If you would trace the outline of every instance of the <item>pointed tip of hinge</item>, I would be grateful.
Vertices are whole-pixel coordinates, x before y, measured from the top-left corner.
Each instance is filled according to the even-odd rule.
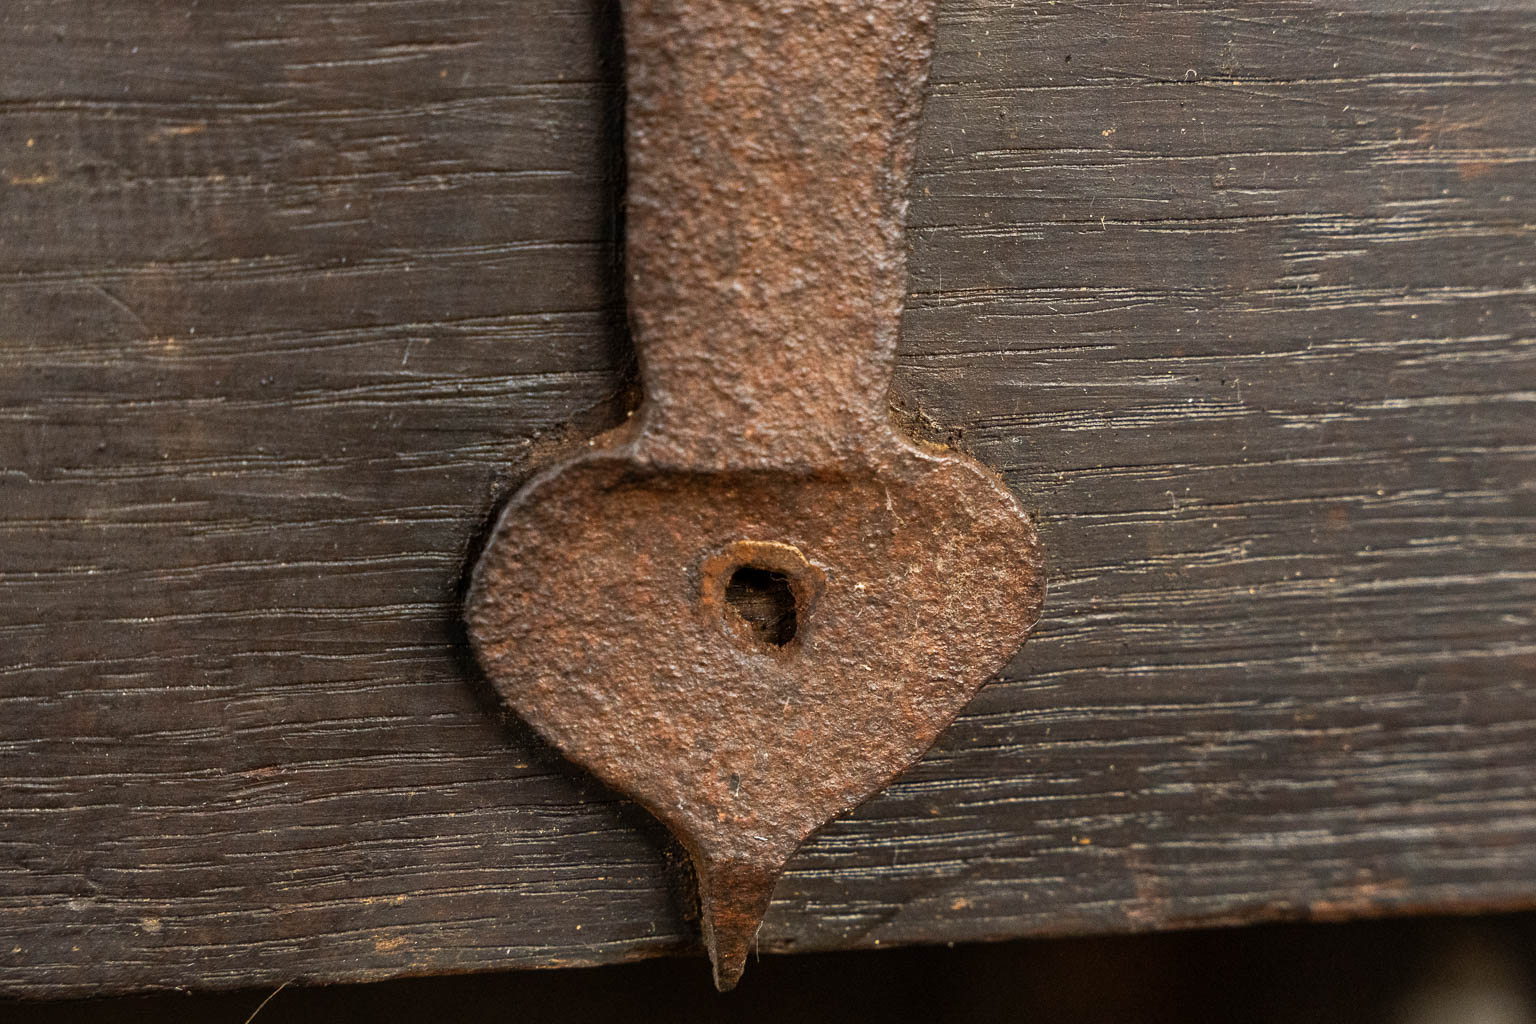
[[[720,954],[712,949],[713,980],[717,991],[724,993],[732,991],[737,985],[745,969],[747,952],[731,953],[728,959],[722,959]]]
[[[736,860],[715,860],[695,856],[697,872],[703,941],[712,963],[715,986],[721,993],[734,989],[741,977],[784,863],[779,858],[766,863]]]

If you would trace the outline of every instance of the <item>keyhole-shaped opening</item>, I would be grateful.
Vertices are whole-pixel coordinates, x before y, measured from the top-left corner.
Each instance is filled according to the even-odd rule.
[[[789,576],[777,571],[748,565],[737,568],[731,576],[725,588],[726,603],[740,617],[756,640],[775,647],[783,647],[793,640],[798,629],[797,601]]]

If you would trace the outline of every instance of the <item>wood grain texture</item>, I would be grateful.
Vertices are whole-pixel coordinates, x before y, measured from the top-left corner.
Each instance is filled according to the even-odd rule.
[[[37,996],[621,960],[690,946],[667,857],[644,817],[488,714],[469,684],[456,601],[465,562],[493,509],[564,422],[589,431],[618,416],[630,364],[617,289],[617,36],[612,0],[368,0],[356,3],[13,0],[0,9],[0,987]],[[897,396],[996,468],[1040,515],[1052,587],[1037,637],[909,776],[813,841],[791,866],[761,936],[766,951],[1536,903],[1536,346],[1536,4],[1529,0],[1131,4],[945,0],[912,213],[912,282]]]

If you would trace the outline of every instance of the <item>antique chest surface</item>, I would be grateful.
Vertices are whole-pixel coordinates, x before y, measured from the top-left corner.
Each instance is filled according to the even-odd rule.
[[[8,994],[59,995],[607,962],[695,947],[680,860],[645,813],[594,782],[477,694],[461,610],[466,570],[500,502],[539,467],[626,417],[635,379],[623,298],[620,13],[615,0],[45,4],[19,0],[0,7],[0,946],[0,977]],[[903,421],[993,468],[1037,520],[1050,595],[1032,640],[917,766],[852,815],[831,822],[789,862],[758,939],[765,952],[1536,904],[1536,415],[1536,4],[1528,0],[1125,4],[942,0],[908,213],[909,279],[893,396]]]

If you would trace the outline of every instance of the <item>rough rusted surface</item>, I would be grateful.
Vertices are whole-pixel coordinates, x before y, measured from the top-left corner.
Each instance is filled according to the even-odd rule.
[[[570,758],[651,810],[688,848],[697,869],[704,935],[722,988],[736,983],[782,867],[811,831],[861,802],[918,759],[1033,626],[1043,597],[1038,540],[1020,506],[1000,483],[964,455],[920,447],[891,426],[886,399],[904,290],[903,215],[931,27],[931,0],[715,4],[701,0],[635,0],[627,5],[629,302],[646,397],[636,418],[582,455],[536,478],[510,501],[474,574],[467,615],[480,661],[501,697]],[[781,582],[792,605],[789,634],[765,638],[729,600],[730,581],[741,569]]]
[[[628,298],[649,405],[642,441],[646,458],[694,467],[799,466],[858,451],[882,427],[906,282],[903,232],[918,113],[930,54],[934,0],[626,0]]]

